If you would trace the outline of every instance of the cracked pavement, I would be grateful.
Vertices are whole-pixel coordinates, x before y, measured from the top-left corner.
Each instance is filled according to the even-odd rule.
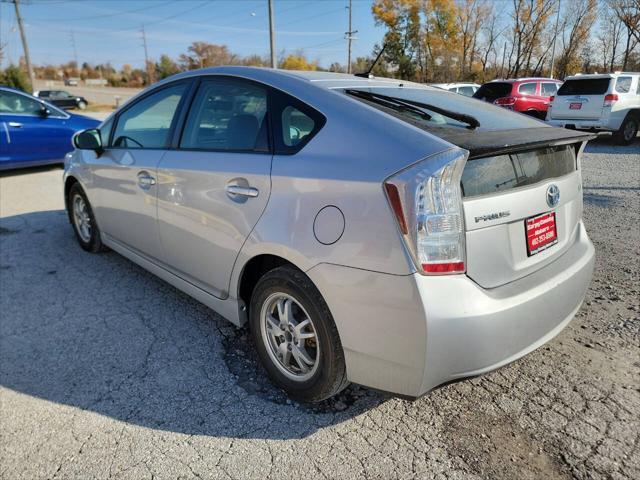
[[[640,479],[640,142],[621,148],[601,139],[589,146],[582,160],[586,225],[597,251],[596,273],[585,302],[574,321],[556,339],[522,360],[489,375],[445,387],[411,403],[359,387],[351,387],[339,397],[313,409],[290,401],[266,382],[246,336],[210,310],[115,253],[92,255],[79,249],[63,210],[60,168],[46,168],[0,175],[0,479],[70,478],[350,478],[525,479],[529,478]]]

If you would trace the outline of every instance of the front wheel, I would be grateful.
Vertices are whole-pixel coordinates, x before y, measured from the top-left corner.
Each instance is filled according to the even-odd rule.
[[[615,132],[613,136],[617,144],[623,145],[627,145],[631,143],[636,137],[639,129],[639,119],[636,117],[631,115],[627,115],[621,126],[619,130]]]
[[[338,332],[328,307],[319,292],[306,275],[293,267],[285,266],[269,271],[259,281],[252,295],[250,309],[250,323],[251,333],[261,361],[273,383],[283,389],[290,397],[306,402],[317,402],[335,395],[348,385],[343,351]]]
[[[106,247],[102,243],[99,229],[97,224],[90,204],[83,189],[79,183],[75,183],[71,188],[69,193],[67,206],[70,219],[77,239],[81,247],[85,250],[94,253],[106,250]]]
[[[85,110],[87,107],[87,103],[83,101],[80,101],[77,105],[80,110]]]

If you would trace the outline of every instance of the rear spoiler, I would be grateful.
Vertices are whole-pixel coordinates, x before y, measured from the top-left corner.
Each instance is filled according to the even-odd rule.
[[[424,129],[445,140],[470,152],[469,159],[484,157],[490,155],[497,155],[551,146],[586,142],[597,137],[596,134],[575,131],[557,127],[542,126],[540,127],[489,131],[485,130],[463,130],[448,128],[436,128]]]

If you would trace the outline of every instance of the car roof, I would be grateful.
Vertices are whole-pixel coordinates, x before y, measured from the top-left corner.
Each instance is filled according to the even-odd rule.
[[[351,74],[317,71],[303,71],[274,69],[262,67],[227,66],[200,69],[184,72],[168,78],[172,80],[194,76],[198,76],[210,74],[229,75],[237,75],[249,78],[258,78],[275,80],[287,78],[305,81],[316,86],[329,89],[340,88],[395,87],[402,87],[434,89],[428,85],[404,80],[372,76],[368,78],[359,77]]]
[[[607,73],[581,74],[578,74],[566,77],[565,80],[595,79],[600,78],[616,78],[620,76],[629,76],[640,75],[640,72],[623,72],[615,71],[617,72]]]
[[[487,83],[515,83],[533,81],[545,81],[562,83],[562,80],[545,77],[521,77],[523,78],[507,79],[495,79]]]

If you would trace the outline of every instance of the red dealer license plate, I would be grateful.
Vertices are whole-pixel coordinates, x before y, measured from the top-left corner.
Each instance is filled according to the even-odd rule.
[[[534,255],[556,244],[558,240],[556,227],[555,212],[551,212],[529,218],[525,220],[525,227],[527,243],[527,250],[528,256]]]
[[[569,108],[572,110],[577,110],[581,109],[582,105],[582,103],[570,103]]]

